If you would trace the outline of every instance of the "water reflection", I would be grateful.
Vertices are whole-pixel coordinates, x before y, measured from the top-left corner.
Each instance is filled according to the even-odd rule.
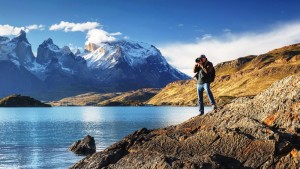
[[[83,156],[77,156],[67,150],[70,145],[77,140],[88,134],[94,137],[96,142],[97,151],[102,150],[121,139],[125,136],[140,128],[145,127],[149,129],[164,127],[180,123],[188,119],[193,116],[198,114],[196,107],[55,107],[53,108],[0,108],[0,168],[67,168],[71,165],[80,160]]]
[[[103,117],[102,117],[104,113],[103,114],[103,109],[99,109],[95,107],[84,107],[86,108],[80,107],[79,110],[82,116],[83,122],[100,122]]]

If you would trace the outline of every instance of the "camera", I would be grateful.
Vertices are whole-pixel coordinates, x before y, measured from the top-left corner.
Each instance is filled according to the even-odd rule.
[[[201,62],[201,58],[199,57],[198,58],[197,57],[195,61],[196,63]]]

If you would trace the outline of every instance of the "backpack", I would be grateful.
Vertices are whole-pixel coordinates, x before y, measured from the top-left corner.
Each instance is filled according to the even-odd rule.
[[[211,71],[210,73],[209,71],[210,81],[210,82],[214,82],[216,74],[214,66]]]

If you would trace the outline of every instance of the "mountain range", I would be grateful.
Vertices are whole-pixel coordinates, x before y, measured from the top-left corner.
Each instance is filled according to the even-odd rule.
[[[32,51],[31,45],[27,40],[25,31],[21,31],[19,36],[12,39],[5,37],[0,37],[0,80],[1,86],[0,93],[0,97],[16,93],[24,95],[29,95],[41,100],[50,101],[89,92],[105,93],[112,92],[120,92],[134,90],[144,88],[161,88],[173,81],[188,79],[191,78],[171,66],[162,55],[158,49],[152,45],[140,42],[124,41],[104,42],[99,45],[93,44],[88,44],[85,51],[81,54],[79,50],[74,54],[67,46],[60,48],[49,38],[39,45],[36,58]]]
[[[300,73],[300,43],[287,46],[272,50],[264,54],[258,55],[252,55],[225,62],[220,63],[215,66],[216,72],[216,79],[211,85],[213,94],[219,105],[223,105],[239,97],[253,97],[270,86],[274,82],[288,76]],[[64,99],[51,103],[53,106],[74,105],[89,105],[100,106],[109,105],[114,103],[118,103],[118,105],[128,105],[123,98],[128,98],[128,95],[133,94],[130,100],[136,99],[133,103],[139,102],[139,105],[164,105],[187,106],[193,106],[197,105],[196,80],[194,79],[187,80],[181,80],[169,83],[168,85],[160,90],[156,90],[156,94],[151,98],[147,91],[141,101],[135,97],[136,93],[140,93],[142,95],[139,91],[123,93],[113,93],[103,95],[95,93],[91,93],[84,95],[80,95]],[[209,105],[208,97],[204,96],[207,105]],[[104,97],[108,100],[104,103],[100,98]],[[149,98],[149,100],[145,100],[145,98]]]

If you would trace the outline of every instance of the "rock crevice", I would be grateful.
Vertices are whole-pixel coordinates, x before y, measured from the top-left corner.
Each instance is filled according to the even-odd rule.
[[[177,168],[300,168],[300,95],[300,75],[295,75],[284,79],[275,83],[268,89],[254,97],[247,97],[235,99],[231,103],[226,105],[219,110],[211,112],[203,116],[197,116],[181,124],[161,129],[152,130],[142,129],[128,136],[121,141],[111,146],[103,151],[86,158],[75,164],[72,168]]]

